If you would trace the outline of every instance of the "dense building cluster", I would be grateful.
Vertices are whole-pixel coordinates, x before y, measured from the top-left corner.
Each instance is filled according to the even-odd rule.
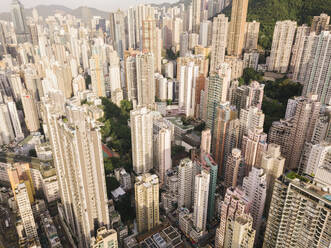
[[[65,247],[94,248],[171,247],[262,248],[287,247],[328,248],[331,244],[331,35],[330,16],[323,13],[312,18],[311,26],[298,24],[296,20],[276,21],[270,53],[263,51],[258,43],[260,23],[256,21],[247,22],[248,0],[193,0],[186,4],[180,2],[172,5],[153,5],[141,4],[106,14],[107,18],[100,16],[90,16],[90,8],[82,7],[82,18],[58,12],[51,16],[39,16],[37,9],[32,9],[32,16],[25,16],[24,6],[17,0],[11,2],[11,21],[0,21],[0,231],[9,235],[0,234],[0,247]],[[270,129],[265,129],[264,101],[270,97],[265,95],[265,80],[243,78],[247,69],[256,72],[262,78],[276,82],[285,77],[303,86],[302,94],[289,98],[283,118],[272,122]],[[232,4],[230,18],[221,12]]]

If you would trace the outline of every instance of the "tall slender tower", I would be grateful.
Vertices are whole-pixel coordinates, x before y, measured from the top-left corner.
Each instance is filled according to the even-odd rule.
[[[143,20],[142,25],[142,50],[145,52],[150,52],[153,54],[154,64],[154,70],[157,72],[161,72],[161,53],[162,47],[161,32],[156,26],[156,20],[150,17],[145,20]]]
[[[57,172],[62,206],[62,213],[73,234],[76,238],[79,247],[89,247],[91,239],[98,228],[109,225],[109,215],[108,210],[104,168],[102,152],[101,134],[100,125],[87,113],[94,112],[86,106],[76,106],[73,102],[69,102],[66,108],[66,117],[62,117],[58,112],[53,109],[54,105],[49,103],[45,99],[44,106],[48,131],[52,148],[54,161]]]
[[[28,239],[38,239],[37,226],[35,222],[31,206],[28,195],[27,189],[25,183],[20,183],[22,184],[18,184],[15,190],[15,192],[16,200],[20,216],[21,216],[22,221],[25,232],[26,235]]]
[[[212,32],[212,40],[211,59],[210,72],[215,72],[218,67],[219,66],[224,62],[226,45],[227,45],[228,25],[228,18],[223,14],[219,14],[218,16],[213,19]]]
[[[21,3],[21,2],[17,0],[13,0],[11,4],[11,14],[12,20],[14,24],[14,27],[17,38],[18,43],[22,43],[30,41],[29,40],[29,33],[28,28],[26,24],[24,11],[24,7]]]
[[[194,202],[193,223],[197,230],[205,230],[206,228],[207,218],[207,214],[208,200],[209,190],[210,176],[209,171],[203,169],[200,174],[196,175],[195,177],[194,198]]]
[[[159,224],[159,181],[157,175],[147,173],[140,176],[136,177],[135,190],[135,194],[136,216],[137,220],[138,232],[142,232],[151,230],[151,229]]]
[[[94,55],[90,60],[91,77],[92,89],[99,97],[104,97],[106,96],[105,89],[105,83],[103,71],[101,62],[98,56],[96,55]]]
[[[138,54],[136,57],[136,66],[137,88],[137,104],[140,105],[145,105],[150,108],[154,107],[155,97],[155,93],[154,70],[154,55],[151,53],[141,53],[143,54]]]
[[[244,45],[245,34],[246,20],[248,5],[248,0],[233,0],[232,3],[232,8],[230,25],[228,39],[228,43],[227,47],[228,55],[233,56],[241,56]]]
[[[286,21],[278,21],[275,26],[273,37],[269,63],[268,66],[268,70],[273,71],[280,73],[285,73],[287,72],[290,61],[291,52],[296,31],[297,23],[293,21],[288,20]]]
[[[227,188],[231,187],[235,188],[237,185],[238,174],[240,166],[243,163],[240,149],[234,148],[232,151],[231,155],[229,155],[226,162],[225,175],[225,181],[224,179],[225,187]]]
[[[192,27],[192,31],[197,34],[199,34],[200,23],[201,19],[201,0],[193,0],[192,3],[193,7],[192,8],[193,20]]]
[[[201,138],[201,143],[200,147],[201,159],[202,159],[204,155],[209,154],[211,151],[211,130],[209,129],[204,129],[206,130],[202,131]]]
[[[181,161],[178,168],[178,182],[179,180],[178,187],[178,207],[184,207],[190,209],[192,205],[192,192],[193,184],[192,186],[193,180],[193,165],[191,160],[187,158],[186,158],[182,160]]]
[[[167,170],[171,169],[172,165],[171,154],[171,132],[170,128],[163,128],[158,132],[157,139],[156,155],[157,159],[158,171],[160,180],[160,184],[166,183],[165,182],[165,178]]]
[[[22,94],[22,103],[25,117],[25,121],[28,129],[30,132],[35,132],[39,130],[40,126],[37,108],[35,100],[33,96],[29,91],[25,90],[24,91]]]
[[[208,87],[207,110],[207,127],[210,128],[212,133],[214,132],[216,116],[216,110],[220,103],[224,103],[226,101],[227,97],[228,89],[230,84],[231,74],[231,69],[227,63],[223,63],[220,68],[218,73],[212,74],[209,79]]]
[[[133,170],[138,174],[150,172],[148,171],[153,168],[153,117],[151,111],[145,107],[140,107],[130,112],[131,137],[132,143],[132,154]]]

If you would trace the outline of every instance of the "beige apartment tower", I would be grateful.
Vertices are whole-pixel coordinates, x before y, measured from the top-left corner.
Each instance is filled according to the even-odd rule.
[[[136,218],[137,220],[138,232],[141,233],[150,230],[159,224],[159,181],[157,175],[147,173],[137,177],[136,176],[135,191]]]
[[[144,107],[140,107],[130,112],[131,137],[132,145],[132,154],[133,170],[138,174],[146,173],[153,168],[153,117],[152,113],[148,108]]]
[[[246,20],[248,5],[248,0],[233,0],[232,3],[232,8],[230,25],[228,35],[228,40],[227,49],[228,55],[233,56],[241,56],[243,50],[244,44],[245,34]]]
[[[58,111],[54,111],[54,104],[44,101],[45,116],[51,143],[53,154],[54,163],[57,171],[61,199],[62,213],[74,236],[76,237],[79,247],[89,247],[90,243],[95,231],[100,227],[109,225],[109,215],[108,211],[104,167],[102,151],[101,134],[101,130],[98,122],[87,114],[93,111],[89,105],[79,106],[70,101],[66,107],[66,117],[60,116]]]

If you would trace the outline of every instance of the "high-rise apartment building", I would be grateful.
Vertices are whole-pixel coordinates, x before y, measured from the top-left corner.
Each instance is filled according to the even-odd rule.
[[[260,167],[261,165],[262,154],[267,150],[267,134],[264,133],[262,128],[253,128],[255,129],[250,129],[248,130],[248,134],[243,136],[242,143],[242,151],[245,163],[246,175],[247,176],[253,167]]]
[[[218,174],[218,166],[214,161],[211,155],[209,154],[205,154],[201,159],[201,167],[208,172],[210,176],[210,180],[208,198],[208,209],[207,216],[209,222],[213,219],[215,212],[215,195],[217,182]]]
[[[201,0],[193,0],[192,3],[192,31],[197,34],[199,34],[200,23],[201,19]]]
[[[267,187],[266,176],[263,169],[259,169],[253,166],[251,171],[250,171],[248,176],[243,179],[243,184],[242,188],[250,203],[249,211],[253,219],[253,228],[258,236],[260,229],[262,222],[262,216],[264,212],[265,203],[267,191]]]
[[[203,130],[201,134],[201,143],[200,148],[201,160],[206,154],[210,154],[211,150],[211,130],[207,128],[208,129]]]
[[[294,99],[296,102],[295,106],[294,115],[291,119],[273,123],[269,131],[268,139],[269,143],[274,143],[280,145],[282,154],[286,159],[286,167],[294,169],[294,168],[298,168],[305,141],[310,141],[312,137],[316,121],[317,121],[320,110],[320,102],[317,101],[317,96],[312,94],[309,98],[303,97],[295,97]]]
[[[240,114],[240,138],[239,142],[241,148],[242,143],[242,139],[244,135],[247,136],[248,134],[248,130],[254,130],[255,128],[259,129],[263,129],[265,115],[263,114],[262,110],[256,107],[252,106],[247,109],[241,109]]]
[[[11,17],[14,24],[14,28],[18,44],[19,43],[29,42],[30,38],[28,27],[26,23],[24,11],[24,7],[21,3],[21,2],[17,0],[13,0],[11,4]]]
[[[325,191],[319,186],[304,180],[304,178],[296,178],[295,172],[290,172],[286,175],[283,175],[275,181],[265,234],[263,248],[288,247],[303,247],[307,248],[314,247],[325,248],[329,247],[331,240],[329,230],[331,219],[331,207],[329,197],[329,193]],[[329,183],[326,187],[330,187]]]
[[[261,167],[264,171],[266,175],[267,189],[267,191],[265,205],[266,212],[268,212],[270,205],[272,193],[276,179],[282,175],[283,173],[285,163],[285,159],[281,154],[280,149],[281,149],[279,145],[271,143],[272,144],[268,144],[268,146],[267,151],[264,152],[262,156],[261,163]]]
[[[183,32],[182,34],[181,32],[180,39],[180,57],[185,57],[188,52],[188,41],[189,43],[188,38],[188,34],[187,32]]]
[[[238,174],[240,167],[243,163],[242,155],[241,154],[241,150],[235,148],[233,148],[231,154],[228,155],[226,162],[225,169],[224,184],[225,188],[229,188],[231,187],[235,188],[237,185],[238,178]]]
[[[35,222],[32,210],[27,191],[26,186],[24,183],[20,183],[22,184],[18,184],[15,190],[15,196],[19,212],[20,217],[21,217],[26,237],[31,240],[36,239],[38,240],[37,226]]]
[[[200,23],[199,41],[199,45],[200,45],[204,47],[210,46],[208,45],[211,44],[212,40],[212,22],[208,20],[205,20]]]
[[[216,72],[217,68],[224,62],[225,56],[225,50],[227,45],[228,25],[228,18],[223,14],[219,15],[213,19],[212,34],[212,43],[210,68],[210,72],[212,73]]]
[[[226,231],[224,243],[223,247],[240,248],[253,248],[254,246],[255,231],[252,227],[253,220],[251,216],[247,214],[242,214],[244,215],[239,215],[232,219],[227,220]]]
[[[182,160],[181,161],[178,167],[178,207],[184,207],[190,209],[192,206],[192,199],[193,179],[193,169],[193,165],[191,160],[187,158],[186,158]]]
[[[204,231],[206,228],[207,220],[209,191],[210,177],[210,173],[208,170],[202,169],[201,173],[195,176],[194,195],[194,200],[193,223],[196,229]]]
[[[280,73],[287,73],[290,60],[292,47],[295,35],[297,24],[295,21],[285,20],[287,21],[277,21],[275,27],[273,36],[271,52],[269,60],[268,69],[270,71],[274,71]]]
[[[91,73],[91,78],[92,88],[93,92],[95,92],[97,96],[101,97],[105,97],[106,95],[105,86],[105,82],[104,78],[103,69],[101,62],[98,56],[94,56],[89,60]]]
[[[324,13],[321,13],[320,16],[314,16],[312,22],[310,30],[310,32],[315,32],[316,35],[319,35],[322,31],[327,30],[328,26],[330,22],[330,16]]]
[[[154,108],[155,96],[155,92],[154,69],[154,55],[151,53],[141,53],[143,54],[138,54],[136,57],[136,66],[137,88],[137,104],[140,105],[145,105],[150,108]]]
[[[149,52],[153,54],[154,70],[157,72],[161,72],[161,53],[162,47],[161,30],[159,30],[156,26],[156,20],[151,17],[150,17],[142,21],[142,48],[143,52]]]
[[[227,98],[228,90],[230,84],[231,74],[231,70],[228,64],[224,63],[223,63],[219,69],[218,73],[212,74],[209,78],[208,87],[207,110],[207,127],[210,128],[212,133],[214,132],[216,116],[216,110],[220,103],[222,103],[226,102]]]
[[[153,168],[153,117],[152,113],[148,108],[144,107],[138,107],[137,109],[131,110],[130,115],[131,136],[132,144],[132,154],[133,170],[138,174],[146,173]]]
[[[252,81],[249,85],[245,85],[239,86],[239,82],[237,81],[233,81],[229,89],[229,95],[228,97],[231,104],[232,105],[236,106],[236,108],[240,115],[240,110],[243,109],[247,109],[252,106],[256,107],[261,110],[264,91],[265,84],[260,84],[260,83],[256,81]]]
[[[248,206],[249,208],[248,202],[243,191],[238,188],[228,188],[225,195],[224,199],[221,204],[221,213],[220,226],[216,229],[215,246],[216,248],[220,248],[224,247],[227,232],[234,230],[227,224],[234,220],[239,216],[243,215],[248,213]],[[254,237],[253,240],[254,243]]]
[[[59,112],[53,110],[53,104],[48,104],[45,98],[44,106],[47,126],[53,153],[53,157],[58,176],[62,210],[62,214],[76,239],[79,247],[89,247],[91,239],[97,229],[103,226],[109,226],[109,215],[108,210],[104,168],[102,152],[101,133],[100,126],[88,113],[94,111],[87,105],[81,106],[75,105],[74,101],[68,103],[66,107],[66,117],[61,116]]]
[[[6,144],[10,144],[10,142],[14,140],[15,136],[13,128],[11,123],[10,114],[6,104],[0,104],[0,119],[1,123],[0,128],[0,143],[1,145]]]
[[[294,43],[292,48],[292,52],[289,70],[293,75],[293,79],[296,79],[297,75],[297,71],[299,67],[301,59],[304,57],[302,56],[307,56],[307,55],[303,53],[303,50],[307,36],[309,36],[310,31],[310,27],[309,27],[305,24],[301,25],[303,26],[298,26],[296,32]]]
[[[40,126],[38,113],[35,99],[34,97],[29,91],[25,90],[24,90],[21,97],[24,113],[25,118],[25,122],[27,127],[30,132],[35,132],[39,130]]]
[[[150,230],[159,224],[159,181],[157,175],[147,173],[137,177],[136,176],[135,191],[136,218],[137,220],[138,232],[142,233]]]
[[[248,0],[233,0],[232,4],[231,19],[228,34],[228,38],[227,49],[228,55],[233,56],[241,56],[243,50],[245,38],[245,34],[246,20],[248,5]]]
[[[303,64],[307,61],[302,61],[302,69],[300,68],[302,75],[304,86],[302,95],[307,96],[311,94],[317,94],[320,102],[324,104],[331,104],[331,83],[330,76],[331,70],[329,66],[331,62],[331,59],[329,55],[331,51],[331,31],[323,31],[319,36],[313,36],[313,42],[308,42],[308,45],[311,45],[311,48],[306,48],[310,51],[309,56],[307,63],[307,67]]]
[[[172,165],[171,154],[171,132],[170,128],[163,128],[158,132],[156,143],[157,145],[156,150],[154,150],[156,158],[156,164],[158,167],[158,172],[161,186],[165,182],[165,178],[167,170],[171,169]]]
[[[8,176],[11,187],[15,197],[16,197],[16,190],[20,184],[24,184],[25,185],[24,189],[27,193],[30,204],[34,203],[35,191],[29,164],[27,163],[16,163],[14,164],[10,165],[7,169]]]
[[[195,63],[194,62],[190,62],[185,65],[182,65],[178,68],[180,69],[179,90],[178,102],[179,106],[183,111],[187,117],[190,116],[194,116],[195,106],[195,90],[196,80],[199,74],[199,66],[195,65]]]
[[[257,49],[258,40],[260,24],[259,22],[254,21],[252,22],[246,22],[245,33],[244,49],[249,51]]]
[[[13,100],[9,100],[7,103],[7,106],[8,108],[11,121],[15,136],[16,140],[22,140],[24,137],[24,133],[23,133],[20,121],[17,110],[15,102]]]
[[[216,125],[214,131],[212,143],[212,149],[216,164],[220,165],[219,166],[219,171],[218,175],[221,177],[224,177],[226,160],[228,155],[230,154],[233,148],[237,148],[239,143],[240,122],[237,118],[237,111],[231,106],[230,106],[229,102],[226,102],[222,104],[217,108],[216,122],[215,120]]]

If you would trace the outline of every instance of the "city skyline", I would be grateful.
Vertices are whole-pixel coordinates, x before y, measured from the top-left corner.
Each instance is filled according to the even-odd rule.
[[[97,9],[103,11],[115,11],[119,9],[123,10],[127,10],[131,6],[139,4],[156,4],[171,3],[175,3],[180,0],[126,0],[118,2],[107,1],[101,0],[73,0],[69,1],[61,0],[53,1],[55,0],[22,0],[21,3],[27,8],[34,8],[40,5],[58,5],[66,7],[71,9],[75,9],[79,7],[85,7],[85,6]],[[12,0],[4,0],[0,14],[3,12],[9,12],[11,7]]]

